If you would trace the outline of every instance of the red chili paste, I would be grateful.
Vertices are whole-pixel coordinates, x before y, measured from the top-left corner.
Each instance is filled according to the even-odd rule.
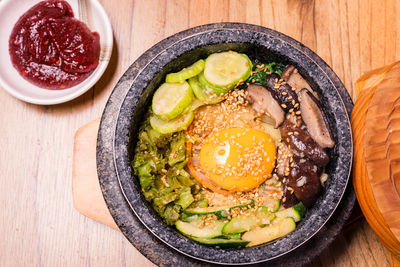
[[[82,22],[74,18],[73,12],[70,5],[66,1],[58,0],[50,0],[40,2],[34,6],[21,16],[14,27],[9,40],[9,51],[12,62],[14,66],[23,77],[34,84],[47,89],[64,89],[78,84],[88,77],[98,65],[100,51],[99,34],[96,32],[91,32],[87,26]]]

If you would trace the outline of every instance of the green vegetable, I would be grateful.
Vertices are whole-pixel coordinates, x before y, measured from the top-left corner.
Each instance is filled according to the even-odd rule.
[[[256,228],[250,231],[246,232],[242,235],[242,239],[250,242],[247,246],[253,246],[265,243],[284,236],[288,234],[296,229],[296,224],[293,218],[284,218],[275,220],[273,224],[269,226],[262,228]]]
[[[231,234],[240,233],[254,229],[255,227],[264,225],[268,224],[276,218],[276,215],[270,212],[268,212],[267,208],[264,207],[259,210],[257,210],[256,214],[251,213],[247,213],[241,214],[231,219],[224,227],[222,231],[225,234]]]
[[[198,219],[191,222],[185,222],[178,220],[175,225],[178,230],[182,233],[186,235],[191,237],[208,238],[212,238],[217,237],[222,235],[222,229],[225,224],[225,223],[217,220],[213,220],[210,224],[205,225],[204,226],[202,218],[198,218]]]
[[[185,214],[190,215],[201,215],[199,216],[213,214],[217,216],[218,219],[228,218],[228,213],[229,207],[202,207],[204,208],[199,207],[197,208],[192,208],[181,211]]]
[[[205,73],[200,73],[198,76],[198,81],[201,87],[206,88],[206,89],[208,93],[210,89],[211,90],[218,96],[229,92],[232,89],[229,87],[218,87],[211,84],[205,79],[204,74]]]
[[[154,94],[152,102],[152,109],[155,115],[161,119],[166,121],[174,119],[183,114],[186,109],[190,106],[193,100],[193,93],[191,88],[187,82],[183,82],[181,83],[164,83],[158,88]]]
[[[176,132],[184,130],[190,125],[194,118],[194,114],[193,111],[189,111],[191,112],[186,113],[179,117],[169,121],[165,121],[154,115],[153,114],[150,118],[150,123],[153,128],[154,129],[160,133],[164,134]]]
[[[191,239],[199,243],[204,245],[209,246],[224,248],[238,248],[246,246],[249,242],[250,241],[246,241],[238,239],[229,239],[215,238],[209,239],[211,238],[205,238],[191,237]]]
[[[163,216],[166,222],[166,223],[171,225],[175,223],[179,218],[180,214],[180,209],[181,209],[179,205],[168,205],[165,210]]]
[[[185,189],[180,192],[179,200],[175,203],[182,207],[182,209],[186,209],[192,202],[193,204],[194,199],[191,193],[191,191],[189,187],[186,187]],[[178,217],[179,219],[179,216]]]
[[[269,211],[274,212],[278,211],[280,207],[281,203],[281,200],[279,199],[269,198],[265,200],[264,205],[265,206],[267,207]]]
[[[186,208],[194,203],[193,193],[199,193],[197,181],[193,179],[189,173],[184,170],[188,157],[185,145],[185,134],[182,132],[163,134],[155,130],[150,125],[148,118],[139,131],[139,139],[136,146],[134,158],[132,162],[132,167],[139,180],[144,196],[152,205],[156,212],[158,212],[168,225],[173,225],[179,218],[182,208]]]
[[[177,163],[184,161],[186,158],[186,150],[185,143],[186,139],[184,134],[185,133],[181,132],[175,136],[170,144],[170,153],[168,156],[168,165],[173,166]]]
[[[275,213],[277,217],[281,218],[290,217],[294,219],[296,223],[302,219],[306,212],[306,209],[302,203],[301,202],[287,209],[282,210]]]
[[[216,94],[211,88],[206,85],[207,86],[203,86],[198,80],[197,76],[189,79],[189,83],[191,87],[196,98],[205,103],[210,104],[215,104],[221,102],[223,99],[223,97],[216,95]]]
[[[263,64],[259,62],[255,61],[257,62],[254,62],[254,68],[252,74],[247,80],[248,83],[255,84],[259,84],[265,87],[266,87],[266,76],[271,73],[276,73],[281,76],[283,70],[285,69],[286,65],[279,63],[274,62],[267,64]]]
[[[228,52],[215,53],[211,54],[205,61],[204,73],[204,77],[206,81],[214,87],[220,88],[226,90],[232,89],[240,81],[245,82],[251,74],[252,68],[252,63],[248,56],[244,54],[239,53],[232,51],[226,51]],[[219,91],[215,93],[220,94]]]
[[[199,73],[203,71],[205,64],[204,60],[201,59],[196,62],[192,65],[186,68],[185,68],[180,71],[176,73],[170,73],[166,75],[166,82],[169,83],[179,83],[184,81],[199,74]]]
[[[237,234],[224,234],[224,235],[223,237],[227,239],[233,239],[240,240],[241,238],[241,234],[239,233],[235,233]]]

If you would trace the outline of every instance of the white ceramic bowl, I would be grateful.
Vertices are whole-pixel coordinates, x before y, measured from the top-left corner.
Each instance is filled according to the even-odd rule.
[[[47,105],[62,103],[73,99],[81,95],[90,89],[97,82],[104,72],[109,62],[111,55],[113,43],[113,37],[111,25],[106,13],[100,3],[96,0],[70,0],[66,1],[71,5],[76,18],[86,23],[91,30],[99,33],[100,37],[101,52],[100,53],[99,65],[89,77],[79,84],[70,88],[61,90],[50,90],[41,88],[29,82],[23,78],[13,66],[9,54],[9,46],[8,44],[10,35],[15,24],[23,13],[40,1],[36,0],[1,0],[0,5],[0,59],[0,86],[12,95],[24,101],[36,104]]]

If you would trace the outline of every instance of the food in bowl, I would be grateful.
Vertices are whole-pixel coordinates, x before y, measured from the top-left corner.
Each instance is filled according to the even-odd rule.
[[[32,7],[20,17],[13,29],[9,39],[9,52],[12,63],[22,77],[34,84],[45,89],[64,89],[77,85],[87,78],[97,67],[99,63],[100,48],[99,35],[97,32],[91,32],[85,24],[75,18],[71,7],[66,1],[60,0],[49,0],[40,2]]]
[[[140,130],[132,166],[139,180],[144,196],[167,224],[174,225],[182,233],[197,242],[208,246],[227,247],[253,246],[269,242],[282,237],[293,231],[304,216],[307,208],[311,207],[317,199],[327,178],[323,168],[330,162],[325,149],[335,145],[328,123],[317,96],[295,67],[274,62],[268,63],[253,62],[244,54],[232,51],[227,51],[213,54],[176,73],[166,74],[166,81],[154,93],[152,105]]]

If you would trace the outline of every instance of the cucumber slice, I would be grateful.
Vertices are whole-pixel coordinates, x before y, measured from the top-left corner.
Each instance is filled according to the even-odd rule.
[[[222,248],[238,248],[246,246],[248,243],[249,245],[249,241],[246,241],[238,239],[228,239],[216,238],[212,239],[204,238],[190,238],[193,240],[201,244],[208,246],[210,246]]]
[[[207,81],[204,76],[204,72],[198,75],[198,80],[201,86],[205,88],[211,89],[215,94],[220,95],[228,93],[232,88],[230,87],[218,87],[214,86]]]
[[[252,64],[250,59],[244,54],[239,53],[232,51],[228,51],[226,52],[216,53],[212,54],[207,58],[205,62],[204,75],[205,79],[212,85],[216,87],[227,88],[231,88],[236,85],[240,81],[246,81],[250,77],[252,69]]]
[[[241,234],[239,233],[235,233],[237,234],[224,234],[223,237],[227,239],[233,239],[240,240],[241,238]]]
[[[233,209],[240,208],[238,209],[246,208],[244,207],[249,208],[254,206],[254,200],[250,200],[252,201],[248,204],[243,204],[229,207],[229,206],[208,207],[202,208],[192,208],[183,210],[182,213],[190,216],[195,215],[201,215],[199,216],[205,215],[212,214],[216,215],[218,219],[224,219],[228,217],[229,216],[229,212]]]
[[[265,205],[268,209],[268,211],[275,212],[277,212],[279,210],[281,202],[281,200],[279,199],[268,198],[268,200],[267,198],[265,202],[264,200],[264,207]]]
[[[227,218],[229,214],[228,213],[230,207],[207,207],[205,208],[194,208],[183,210],[182,212],[187,215],[201,215],[199,216],[213,214],[217,216],[218,219]]]
[[[250,203],[246,204],[242,204],[235,206],[232,207],[228,210],[231,211],[233,209],[239,208],[240,209],[246,208],[249,209],[255,206],[255,202],[252,198],[250,201]]]
[[[225,223],[217,220],[212,223],[213,224],[206,225],[201,228],[198,226],[203,222],[199,219],[192,222],[184,222],[180,220],[177,221],[175,225],[178,230],[182,233],[188,236],[193,237],[206,238],[210,238],[217,237],[222,235],[222,229],[225,224]]]
[[[284,236],[296,229],[296,224],[293,218],[289,217],[288,218],[284,218],[276,220],[274,224],[267,226],[263,228],[257,228],[253,230],[246,232],[242,235],[242,240],[251,241],[247,246],[254,246],[268,242]]]
[[[197,76],[190,78],[188,82],[192,89],[194,94],[197,98],[198,99],[205,103],[210,104],[215,104],[221,102],[224,98],[221,96],[216,95],[216,94],[211,88],[207,87],[208,86],[204,87],[199,83]]]
[[[296,222],[300,221],[302,219],[306,212],[306,209],[304,205],[300,202],[292,207],[280,211],[275,213],[278,218],[282,218],[289,217],[293,218],[295,221]]]
[[[171,120],[175,118],[184,113],[185,109],[190,106],[193,100],[193,93],[187,81],[182,83],[165,83],[160,86],[156,91],[153,97],[152,104],[152,109],[155,115],[164,120]]]
[[[242,214],[235,217],[230,221],[226,224],[222,230],[223,234],[232,234],[245,232],[253,229],[258,226],[267,225],[271,223],[276,217],[276,215],[268,211],[266,207],[259,209],[256,214]]]
[[[201,106],[205,105],[206,103],[197,99],[194,99],[194,101],[192,103],[190,110],[193,111],[195,110]]]
[[[185,130],[191,123],[193,121],[194,115],[193,111],[188,111],[190,112],[186,113],[179,117],[169,121],[166,121],[161,119],[155,115],[151,115],[150,120],[150,124],[154,130],[155,130],[162,134],[181,131],[181,130]]]
[[[169,83],[179,83],[197,75],[204,70],[205,62],[201,59],[196,62],[192,65],[188,67],[183,69],[180,71],[176,73],[171,73],[166,75],[166,82]]]

